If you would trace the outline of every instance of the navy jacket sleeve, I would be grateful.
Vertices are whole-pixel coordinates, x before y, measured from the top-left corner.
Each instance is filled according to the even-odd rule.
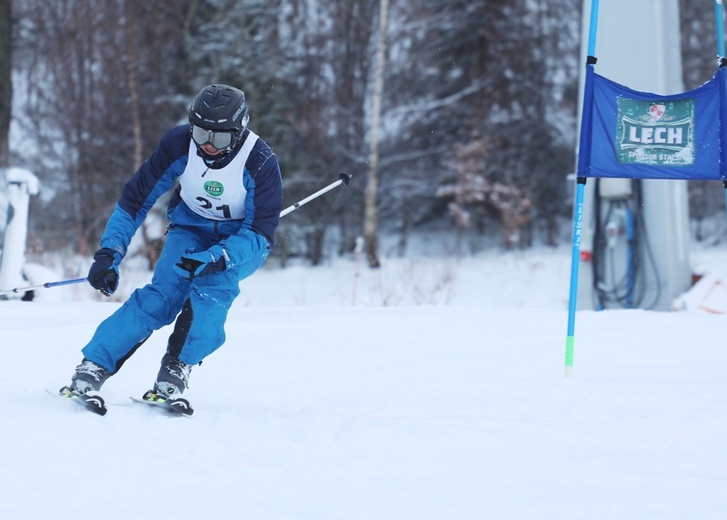
[[[156,150],[140,167],[133,176],[125,185],[121,196],[107,224],[101,240],[101,247],[109,248],[117,251],[117,260],[120,261],[126,253],[131,239],[158,198],[172,187],[176,179],[185,169],[190,138],[188,125],[182,125],[168,131],[161,140]]]

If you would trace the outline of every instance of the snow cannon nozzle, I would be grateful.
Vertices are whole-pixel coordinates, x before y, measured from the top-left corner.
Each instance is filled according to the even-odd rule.
[[[341,180],[343,184],[347,185],[349,184],[352,177],[352,175],[345,173],[340,173],[339,175],[339,179]]]

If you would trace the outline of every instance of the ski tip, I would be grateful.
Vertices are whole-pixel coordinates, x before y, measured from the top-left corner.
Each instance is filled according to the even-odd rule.
[[[191,416],[194,412],[194,411],[190,404],[186,399],[182,398],[178,398],[174,399],[168,399],[165,404],[172,409],[177,413],[187,416]]]
[[[98,415],[104,416],[108,411],[106,407],[104,399],[96,391],[90,391],[86,393],[81,395],[80,395],[79,399],[83,402],[84,406],[90,411]]]
[[[192,415],[194,411],[189,402],[185,398],[163,399],[157,398],[153,391],[148,391],[141,399],[134,397],[129,397],[132,402],[147,405],[172,416],[181,416],[188,417]]]
[[[85,394],[80,394],[68,386],[64,386],[56,392],[46,391],[50,394],[60,398],[65,399],[78,404],[88,411],[101,416],[105,415],[108,411],[104,400],[98,392],[92,391]]]
[[[106,415],[106,414],[108,410],[105,406],[99,407],[91,406],[87,406],[88,409],[93,413],[102,416]]]

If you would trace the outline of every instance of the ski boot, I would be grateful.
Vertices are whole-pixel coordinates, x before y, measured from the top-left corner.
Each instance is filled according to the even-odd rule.
[[[100,395],[98,391],[106,380],[111,375],[106,368],[91,361],[84,358],[81,363],[77,367],[72,377],[70,385],[62,387],[59,391],[60,396],[66,398],[71,399],[85,407],[88,410],[99,415],[104,415],[107,411],[104,400]]]
[[[188,400],[181,397],[181,395],[188,386],[188,381],[192,366],[181,361],[177,358],[167,353],[162,360],[161,367],[156,380],[152,389],[147,391],[142,398],[143,401],[166,407],[170,411],[184,415],[192,415],[193,410]]]

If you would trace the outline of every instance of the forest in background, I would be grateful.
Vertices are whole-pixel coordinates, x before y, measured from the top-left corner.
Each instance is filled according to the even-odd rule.
[[[566,239],[571,207],[566,175],[574,169],[580,64],[581,0],[501,1],[485,0],[164,0],[0,0],[0,32],[12,55],[0,59],[0,76],[4,66],[12,71],[12,129],[9,150],[0,147],[0,164],[28,168],[40,178],[44,191],[31,202],[30,253],[64,250],[91,254],[123,186],[168,128],[184,122],[191,97],[206,84],[220,82],[243,88],[251,110],[251,127],[275,149],[283,169],[286,207],[336,179],[339,171],[354,175],[353,183],[281,222],[274,256],[282,260],[298,257],[317,265],[328,256],[350,253],[372,217],[366,210],[367,188],[370,184],[371,138],[378,46],[383,45],[385,59],[377,150],[374,228],[396,238],[398,254],[405,254],[412,232],[445,232],[461,237],[462,252],[471,252],[484,244],[516,249],[538,243],[556,245]],[[692,89],[710,78],[717,68],[712,2],[704,0],[703,9],[681,0],[682,52],[685,86]],[[724,210],[723,193],[713,183],[689,183],[693,217],[700,220]],[[150,263],[159,247],[159,235],[142,227]],[[381,5],[386,5],[386,30],[381,34]],[[0,79],[0,98],[9,90]],[[8,110],[0,104],[0,119]]]

